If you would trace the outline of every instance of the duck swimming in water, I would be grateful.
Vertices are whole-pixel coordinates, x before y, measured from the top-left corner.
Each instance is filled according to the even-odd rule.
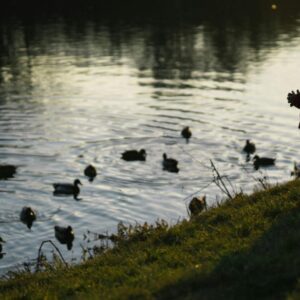
[[[69,250],[71,250],[73,245],[72,243],[75,237],[74,234],[73,230],[71,226],[65,227],[56,226],[54,227],[55,235],[56,239],[62,244],[67,244],[68,251]]]
[[[82,185],[82,184],[79,179],[75,179],[73,184],[67,183],[55,183],[53,184],[54,190],[53,194],[56,195],[73,195],[76,200],[77,198],[77,197],[80,192],[79,184]]]
[[[0,179],[6,179],[14,177],[15,172],[16,174],[17,167],[13,165],[5,164],[1,165],[0,166]]]
[[[142,149],[138,151],[136,150],[129,150],[122,153],[122,159],[128,161],[145,161],[146,159],[146,151],[143,149]]]
[[[181,132],[182,137],[184,137],[187,141],[188,143],[188,139],[192,136],[192,133],[189,127],[187,126],[183,128]]]
[[[178,165],[178,161],[172,158],[167,158],[167,156],[165,152],[163,155],[163,162],[162,160],[163,170],[165,170],[171,172],[178,173],[179,171]]]
[[[84,175],[88,177],[89,179],[89,181],[93,181],[96,176],[97,176],[97,172],[95,167],[93,165],[89,165],[85,168],[84,173]]]
[[[6,243],[5,242],[2,238],[1,236],[0,238],[0,255],[4,256],[3,255],[2,250],[2,243]],[[2,258],[1,256],[0,258]]]
[[[36,219],[36,214],[32,209],[31,207],[23,207],[23,208],[20,214],[20,219],[22,223],[26,224],[29,229],[31,229],[33,223]]]
[[[296,178],[300,178],[300,164],[296,162],[294,162],[294,168],[292,172],[291,171],[291,176],[294,176]]]
[[[252,154],[256,151],[256,147],[254,143],[250,142],[251,141],[247,139],[246,141],[246,145],[244,146],[243,151],[247,153],[248,155]]]
[[[275,160],[277,159],[265,157],[260,157],[257,155],[256,154],[253,158],[253,164],[255,169],[257,170],[260,168],[258,167],[265,166],[271,166],[275,164]]]

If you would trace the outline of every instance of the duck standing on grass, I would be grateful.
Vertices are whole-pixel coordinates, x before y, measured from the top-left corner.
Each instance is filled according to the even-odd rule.
[[[23,208],[20,214],[20,219],[22,223],[26,224],[29,229],[31,229],[33,223],[36,219],[36,214],[32,209],[31,207],[23,207]]]
[[[253,158],[253,162],[255,170],[257,170],[262,166],[267,166],[265,167],[275,165],[275,160],[277,159],[265,157],[260,157],[257,155],[256,154]]]
[[[82,185],[82,184],[79,179],[75,179],[73,184],[67,183],[55,183],[53,184],[54,190],[53,194],[57,196],[60,195],[73,195],[76,200],[80,192],[79,184]]]
[[[94,166],[90,164],[90,165],[87,166],[84,171],[84,175],[88,177],[89,181],[92,182],[97,175],[97,172],[95,167]]]
[[[192,133],[189,127],[187,126],[183,128],[181,132],[182,138],[183,136],[186,140],[188,143],[188,141],[192,135]]]
[[[62,244],[67,244],[68,251],[69,250],[71,250],[73,245],[74,244],[72,244],[75,237],[74,234],[73,230],[71,226],[65,227],[56,226],[54,227],[55,235],[56,239]]]
[[[191,217],[193,217],[197,215],[203,211],[203,210],[207,210],[207,207],[206,196],[202,196],[204,197],[194,197],[189,204],[189,209]]]
[[[145,161],[146,159],[146,151],[143,149],[142,149],[138,151],[136,150],[128,150],[122,153],[122,159],[126,161]]]
[[[163,170],[164,170],[175,173],[178,173],[179,171],[178,165],[178,161],[172,158],[167,158],[167,156],[165,152],[163,155],[163,162],[162,160]]]

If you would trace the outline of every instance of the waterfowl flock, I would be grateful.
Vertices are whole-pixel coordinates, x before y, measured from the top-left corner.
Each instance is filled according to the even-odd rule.
[[[80,193],[80,185],[83,185],[79,179],[75,179],[72,183],[53,183],[54,192],[53,193],[54,196],[72,196],[77,200],[81,200],[77,198]],[[62,244],[67,245],[67,249],[71,250],[75,236],[72,227],[69,225],[65,227],[56,225],[54,228],[54,234],[56,239]],[[188,207],[191,217],[195,216],[207,209],[206,196],[202,197],[194,197],[190,202]],[[137,161],[145,162],[147,155],[145,148],[138,150],[128,150],[121,153],[121,159],[128,162]],[[33,224],[37,219],[37,214],[29,205],[22,208],[20,215],[20,221],[26,225],[31,231]],[[162,170],[173,173],[179,173],[178,160],[168,157],[166,153],[162,153]],[[255,170],[257,170],[261,167],[268,167],[275,164],[275,158],[261,157],[256,154],[253,158],[253,165]],[[11,165],[0,165],[0,179],[7,179],[13,177],[16,173],[18,167]],[[83,173],[91,183],[97,175],[97,171],[94,165],[89,164],[84,170]],[[253,155],[256,151],[256,145],[248,139],[247,139],[242,151],[246,153],[249,160],[251,155]],[[181,136],[188,141],[192,135],[191,129],[187,126],[182,129]],[[290,174],[296,177],[300,177],[300,165],[294,164],[294,169]],[[0,238],[0,256],[2,252],[2,245],[5,241]]]

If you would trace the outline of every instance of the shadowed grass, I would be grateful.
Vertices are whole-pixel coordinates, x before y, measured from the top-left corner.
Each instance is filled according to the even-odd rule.
[[[239,195],[217,207],[209,210],[190,221],[184,221],[170,228],[165,222],[159,222],[153,226],[146,224],[129,228],[120,226],[116,247],[85,263],[71,268],[60,268],[34,274],[16,274],[12,279],[0,281],[0,299],[22,298],[27,299],[55,298],[64,299],[72,298],[83,299],[201,299],[285,299],[289,295],[292,300],[300,297],[300,222],[300,181],[296,180],[249,196]]]

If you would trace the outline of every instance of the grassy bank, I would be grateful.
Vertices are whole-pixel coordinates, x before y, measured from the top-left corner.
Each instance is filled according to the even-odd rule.
[[[300,276],[300,181],[296,180],[249,196],[240,195],[216,208],[212,208],[191,221],[184,221],[170,228],[162,221],[154,227],[145,225],[131,230],[124,228],[120,231],[120,240],[115,248],[81,265],[70,268],[62,268],[34,274],[19,274],[15,278],[0,281],[0,299],[10,299],[14,298],[33,299],[45,298],[50,299],[66,299],[70,298],[85,299],[232,299],[300,299],[300,286],[297,282]]]

